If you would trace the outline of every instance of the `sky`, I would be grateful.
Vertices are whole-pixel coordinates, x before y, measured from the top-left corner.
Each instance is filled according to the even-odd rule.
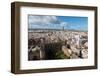
[[[52,16],[48,15],[50,16],[40,15],[28,15],[28,24],[29,24],[28,28],[31,29],[62,29],[64,27],[65,30],[77,30],[84,31],[88,31],[88,17],[82,17],[68,16]]]

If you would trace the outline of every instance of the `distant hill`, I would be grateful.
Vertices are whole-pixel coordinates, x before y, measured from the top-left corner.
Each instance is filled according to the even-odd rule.
[[[34,29],[33,28],[31,29],[29,28],[28,30],[32,31],[33,30],[47,30],[52,31],[50,30],[57,31],[63,31],[61,30],[65,31],[69,31],[82,32],[87,32],[89,31],[81,30],[69,29],[63,29],[65,30],[61,29],[40,29],[42,28]]]

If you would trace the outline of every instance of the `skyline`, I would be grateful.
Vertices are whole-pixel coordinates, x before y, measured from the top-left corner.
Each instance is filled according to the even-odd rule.
[[[88,17],[82,17],[68,16],[51,16],[37,15],[29,15],[28,18],[28,25],[29,23],[28,29],[62,29],[64,27],[65,30],[77,30],[84,31],[88,31]]]

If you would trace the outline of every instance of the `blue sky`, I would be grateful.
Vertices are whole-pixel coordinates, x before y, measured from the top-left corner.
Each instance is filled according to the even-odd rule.
[[[38,29],[62,29],[64,26],[64,29],[76,30],[87,31],[88,29],[88,17],[82,17],[68,16],[51,16],[37,15],[29,15],[28,18],[29,28]]]

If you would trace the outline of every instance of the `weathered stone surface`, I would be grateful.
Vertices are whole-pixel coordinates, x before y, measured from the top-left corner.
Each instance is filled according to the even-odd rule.
[[[55,46],[55,47],[58,46],[58,45],[53,45],[55,43],[62,43],[60,44],[61,48],[60,50],[64,52],[63,53],[71,59],[86,58],[88,58],[88,37],[87,32],[77,31],[70,30],[72,31],[64,30],[33,30],[33,31],[28,33],[28,40],[29,38],[28,42],[29,40],[28,45],[28,50],[30,50],[31,46],[34,46],[34,48],[30,51],[36,51],[37,48],[39,51],[40,51],[38,55],[40,55],[40,57],[47,54],[46,53],[45,51],[47,51],[43,48],[45,48],[44,45],[49,44],[50,44],[50,48],[52,43],[52,45],[53,46]],[[58,49],[57,47],[57,49],[53,47],[52,47],[53,48],[48,50],[51,51],[52,49],[52,52],[55,50],[57,51]],[[43,53],[41,52],[45,52],[45,54]],[[36,47],[35,46],[38,46],[38,48]],[[51,55],[50,53],[49,55]],[[42,49],[39,49],[40,48]]]

